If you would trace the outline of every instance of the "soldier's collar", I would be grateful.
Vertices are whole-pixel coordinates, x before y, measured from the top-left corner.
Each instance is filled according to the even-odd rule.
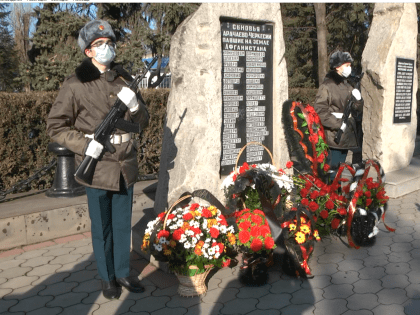
[[[101,73],[97,67],[92,63],[91,58],[85,58],[80,65],[76,68],[75,73],[77,78],[83,83],[89,82],[100,78]],[[111,82],[115,80],[119,76],[123,77],[125,80],[129,81],[133,80],[129,73],[125,71],[121,65],[116,63],[112,62],[110,68],[110,70],[105,72],[106,79]]]

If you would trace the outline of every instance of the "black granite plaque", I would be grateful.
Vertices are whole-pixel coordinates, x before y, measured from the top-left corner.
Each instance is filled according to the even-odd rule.
[[[273,149],[273,36],[273,25],[249,22],[221,21],[222,56],[222,148],[220,164],[220,174],[226,175],[233,171],[239,150],[250,141],[262,142],[272,153]],[[249,164],[271,163],[271,159],[263,147],[258,145],[249,145],[241,155],[238,165],[242,165],[245,161]]]
[[[399,123],[407,123],[411,122],[411,114],[412,102],[413,90],[414,68],[414,60],[410,59],[398,58],[396,60],[396,69],[395,92],[394,112],[393,121],[394,124]]]

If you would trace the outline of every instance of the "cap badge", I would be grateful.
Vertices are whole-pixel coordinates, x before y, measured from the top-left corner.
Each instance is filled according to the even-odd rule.
[[[104,30],[104,26],[103,25],[99,25],[98,29],[99,28],[102,32]]]

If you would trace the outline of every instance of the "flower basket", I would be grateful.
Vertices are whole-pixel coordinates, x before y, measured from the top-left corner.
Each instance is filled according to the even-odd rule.
[[[180,283],[177,291],[180,296],[189,297],[201,295],[207,292],[207,286],[205,285],[205,281],[209,272],[215,267],[212,265],[207,265],[205,271],[201,273],[198,273],[192,276],[183,275],[181,274],[175,273]],[[189,266],[190,269],[199,271],[199,268],[196,266]]]
[[[195,203],[178,206],[181,202],[191,198],[190,194],[179,199],[165,212],[159,214],[157,218],[148,223],[143,240],[142,250],[147,251],[156,257],[164,257],[169,264],[169,269],[175,273],[180,280],[179,294],[185,296],[191,296],[203,294],[207,290],[204,284],[205,278],[213,267],[227,267],[230,263],[230,258],[227,251],[235,242],[234,227],[229,225],[220,210],[213,206],[207,206]]]

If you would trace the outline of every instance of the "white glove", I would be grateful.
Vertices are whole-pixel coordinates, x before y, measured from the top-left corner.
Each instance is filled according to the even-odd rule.
[[[98,159],[103,150],[103,145],[100,144],[100,143],[93,139],[89,144],[86,151],[85,155],[93,157],[94,159]]]
[[[353,89],[352,94],[358,102],[359,101],[360,101],[362,97],[361,98],[361,94],[359,90],[357,89]]]
[[[129,108],[131,112],[134,112],[138,110],[139,103],[138,105],[136,94],[131,89],[127,87],[123,87],[119,93],[117,95],[120,100]]]

